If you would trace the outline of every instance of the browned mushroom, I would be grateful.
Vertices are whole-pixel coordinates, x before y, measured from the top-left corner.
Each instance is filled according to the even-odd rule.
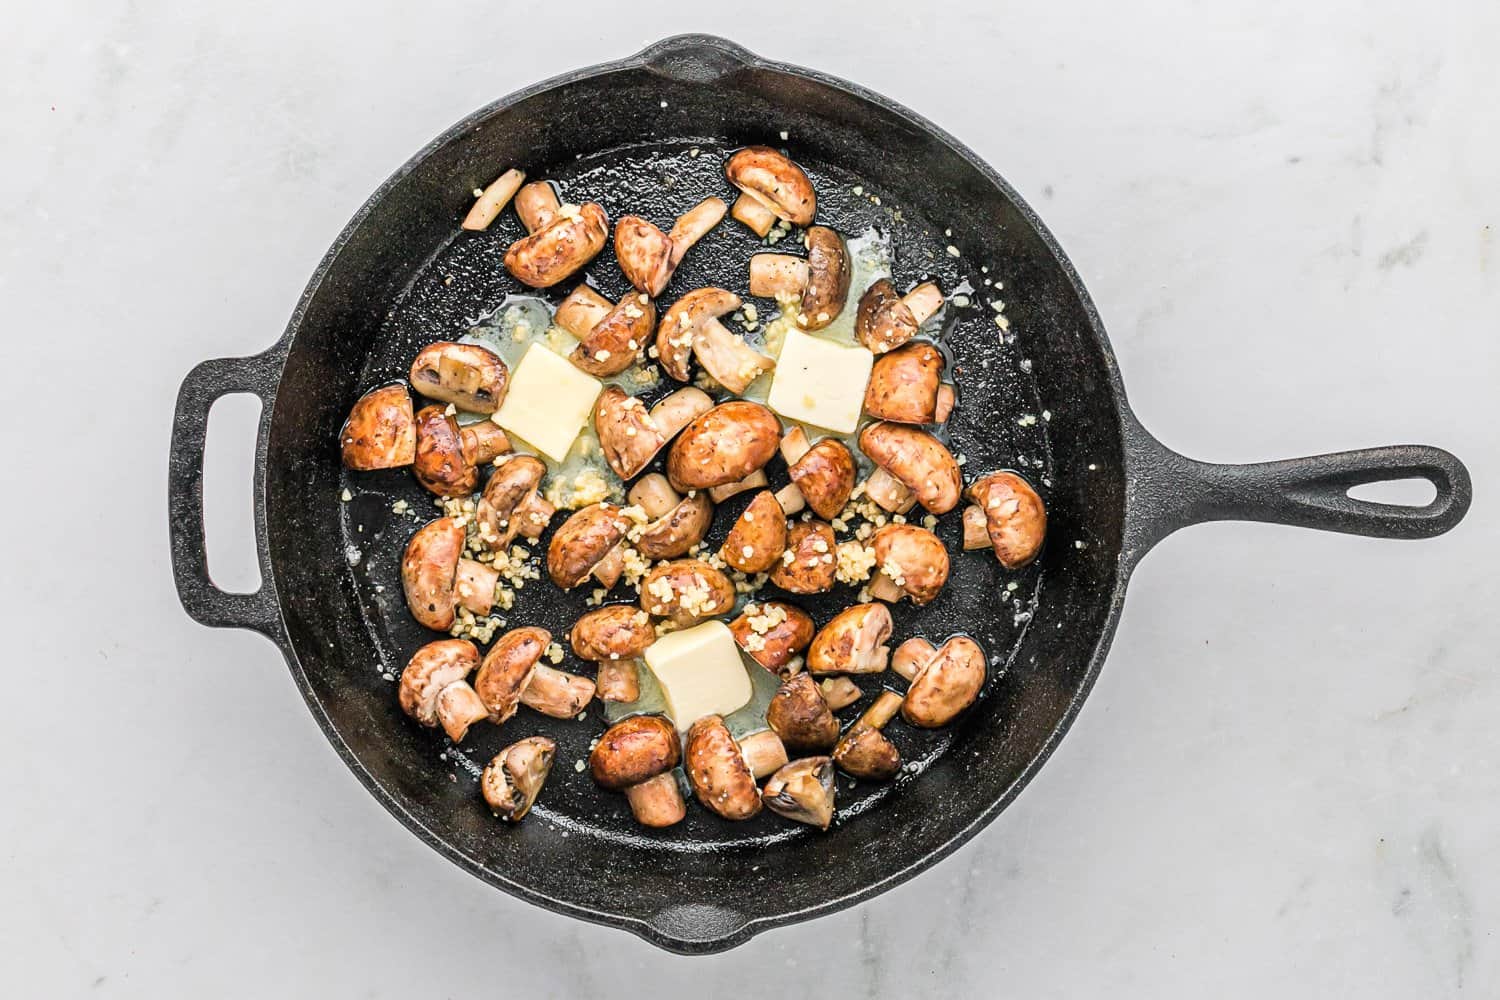
[[[534,210],[522,213],[523,193],[541,190],[528,184],[517,196],[517,211],[530,230],[530,235],[513,243],[504,257],[505,268],[518,280],[531,287],[542,288],[557,284],[579,270],[603,249],[609,231],[607,215],[597,203],[587,202],[581,205],[558,205],[554,210],[539,204]],[[538,228],[531,229],[532,222],[538,223]]]
[[[976,504],[971,503],[964,508],[962,515],[962,546],[965,551],[971,551],[992,548],[987,528],[987,518],[983,509]]]
[[[893,624],[889,609],[878,601],[853,606],[842,611],[827,623],[813,639],[807,654],[807,668],[810,673],[819,675],[832,673],[849,674],[877,673],[886,670],[890,651],[886,644],[892,634]]]
[[[786,547],[788,535],[785,514],[775,496],[768,489],[756,494],[733,525],[721,548],[721,556],[733,569],[749,574],[768,572],[779,562]]]
[[[727,613],[734,606],[735,592],[733,584],[721,571],[695,558],[660,563],[651,569],[640,582],[641,607],[651,616],[670,618],[675,624],[686,625]]]
[[[787,463],[791,481],[777,493],[777,500],[787,515],[798,513],[806,503],[820,519],[831,520],[839,515],[850,498],[855,484],[856,466],[852,453],[843,442],[835,438],[825,438],[810,447],[804,430],[795,426],[783,439],[780,450]]]
[[[770,702],[767,711],[767,722],[791,754],[828,750],[838,741],[839,725],[813,677],[807,673],[799,673],[783,683]]]
[[[465,496],[474,492],[478,484],[478,467],[511,450],[505,431],[488,419],[461,427],[454,416],[438,405],[423,407],[416,415],[416,445],[413,469],[419,483],[432,493],[445,497]]]
[[[504,749],[491,760],[482,773],[480,781],[481,793],[495,816],[508,822],[518,822],[526,815],[544,785],[556,756],[556,743],[547,737],[533,736],[519,741]]]
[[[463,557],[466,532],[453,518],[442,517],[425,524],[410,538],[404,553],[401,568],[404,591],[408,606],[414,618],[425,627],[446,632],[453,624],[456,606],[462,606],[476,614],[487,615],[493,606],[500,574],[492,566]]]
[[[399,701],[404,712],[424,726],[433,727],[440,725],[454,743],[460,742],[472,724],[486,718],[487,712],[476,692],[467,682],[468,675],[480,665],[478,649],[467,640],[447,639],[428,643],[415,652],[400,676]]]
[[[727,210],[726,204],[718,197],[709,197],[690,209],[676,220],[669,233],[664,233],[655,225],[637,216],[629,215],[619,218],[615,228],[615,250],[622,272],[635,289],[654,297],[660,295],[687,251],[721,221]]]
[[[832,527],[823,521],[797,521],[788,532],[787,546],[780,561],[771,569],[770,582],[786,591],[803,595],[827,592],[833,588],[836,571],[836,540]]]
[[[520,188],[514,196],[514,200],[516,213],[528,233],[535,233],[551,224],[557,217],[562,205],[552,185],[545,181],[534,181]]]
[[[637,659],[599,661],[595,679],[597,697],[603,702],[631,703],[637,701],[640,696],[639,679],[640,664]]]
[[[819,685],[819,689],[830,709],[836,712],[856,703],[862,696],[862,690],[845,675],[824,678]]]
[[[677,730],[671,723],[659,716],[635,716],[617,723],[606,730],[590,753],[589,764],[594,781],[607,789],[624,791],[636,820],[646,826],[656,828],[671,826],[685,818],[686,806],[672,770],[681,760],[681,746]]]
[[[547,555],[547,567],[550,578],[560,588],[567,590],[579,585],[592,576],[607,589],[616,583],[623,569],[623,553],[618,549],[629,524],[617,505],[606,501],[590,505],[575,511],[555,532],[549,544]]]
[[[910,509],[910,497],[934,514],[943,515],[958,504],[962,482],[958,465],[949,450],[934,436],[918,428],[898,423],[878,422],[867,425],[859,436],[860,449],[880,468],[867,479],[866,489],[872,500],[887,510],[903,512],[902,496],[906,498],[904,509]]]
[[[892,523],[878,528],[873,537],[876,573],[869,586],[870,594],[882,601],[894,603],[907,596],[915,605],[925,605],[936,597],[946,582],[951,567],[946,548],[933,532],[915,525]]]
[[[775,453],[780,434],[780,423],[774,414],[761,404],[740,400],[731,400],[714,407],[693,420],[671,444],[667,458],[667,472],[672,485],[678,490],[706,489],[736,482],[763,468]]]
[[[589,679],[558,670],[538,662],[551,642],[551,634],[544,629],[532,627],[514,629],[497,639],[483,659],[474,686],[494,722],[503,723],[515,713],[517,705],[523,703],[537,711],[555,718],[575,717],[593,697],[595,684]]]
[[[797,326],[807,330],[818,330],[828,326],[841,314],[847,299],[851,277],[848,251],[842,237],[829,227],[815,226],[807,230],[808,255],[805,260],[783,254],[755,254],[750,260],[749,287],[752,295],[777,298],[781,302],[798,301]]]
[[[797,226],[808,226],[816,213],[816,196],[811,182],[803,170],[783,154],[767,146],[750,146],[737,151],[726,163],[726,174],[730,182],[742,192],[731,210],[732,216],[764,239],[778,218]]]
[[[542,460],[530,455],[505,455],[487,482],[477,507],[475,519],[480,539],[491,551],[506,550],[518,534],[529,539],[538,539],[557,510],[552,504],[539,495],[539,488],[546,469]]]
[[[1035,559],[1043,544],[1046,530],[1046,511],[1041,498],[1025,479],[1012,472],[994,472],[983,476],[969,487],[968,498],[984,512],[987,532],[997,559],[1004,568],[1013,570],[1026,566]],[[970,520],[966,510],[965,524]]]
[[[339,434],[344,466],[361,472],[412,465],[416,450],[416,432],[411,399],[404,385],[394,384],[370,390],[356,401]]]
[[[776,771],[767,782],[762,794],[763,804],[772,811],[786,818],[826,830],[833,820],[835,797],[834,767],[830,756],[816,756],[793,761]]]
[[[945,361],[942,354],[933,345],[923,342],[909,343],[875,359],[866,393],[864,407],[868,414],[880,420],[914,424],[944,423],[951,412],[955,397],[953,387],[940,381]]]
[[[756,779],[772,773],[787,762],[786,752],[779,739],[769,730],[751,735],[737,744],[720,715],[709,715],[697,720],[689,729],[684,746],[684,767],[696,797],[707,808],[726,819],[739,821],[751,818],[760,811],[761,801]]]
[[[910,724],[924,728],[936,728],[946,725],[976,701],[985,681],[986,669],[984,653],[977,643],[965,635],[951,637],[939,649],[923,638],[909,639],[898,648],[892,658],[892,671],[911,682],[902,705],[902,716]]]
[[[503,360],[489,350],[479,345],[448,342],[437,342],[423,349],[414,359],[409,373],[412,388],[425,397],[454,405],[459,409],[475,413],[492,414],[498,409],[508,388],[509,370]]]
[[[570,633],[570,643],[575,654],[582,659],[597,662],[633,659],[640,656],[655,639],[655,633],[646,614],[634,605],[616,604],[596,608],[580,616]]]
[[[732,393],[741,394],[761,374],[774,369],[775,361],[749,347],[742,336],[730,331],[718,318],[742,305],[740,297],[725,289],[706,287],[685,294],[666,311],[657,329],[656,348],[664,371],[677,381],[687,381],[691,376],[689,358],[695,355],[709,375]]]
[[[650,298],[643,293],[629,292],[613,305],[586,284],[580,284],[559,305],[554,315],[554,323],[578,339],[579,343],[569,356],[569,360],[582,371],[597,378],[606,378],[619,374],[638,361],[647,346],[656,324],[656,309]]]
[[[670,394],[648,410],[639,399],[614,386],[603,389],[596,404],[594,422],[604,456],[613,471],[623,479],[633,478],[647,466],[665,444],[696,417],[708,411],[713,405],[711,398],[699,388],[687,387]]]
[[[816,630],[812,618],[794,605],[779,601],[765,601],[758,604],[747,604],[740,615],[728,625],[737,644],[763,667],[771,672],[784,675],[792,669],[792,661],[807,648]]]
[[[516,194],[524,180],[525,174],[517,169],[509,169],[479,193],[473,205],[462,222],[462,228],[466,230],[481,231],[487,229]]]
[[[684,555],[702,540],[712,523],[714,505],[707,492],[691,491],[685,496],[679,495],[661,473],[654,473],[643,478],[632,487],[628,498],[631,503],[640,506],[650,521],[632,536],[636,548],[645,558],[653,560],[677,558]]]
[[[832,759],[839,768],[854,777],[871,780],[885,780],[894,776],[900,769],[901,759],[898,749],[881,731],[901,707],[903,697],[891,691],[883,691],[843,735],[833,750]]]
[[[943,306],[943,294],[936,284],[928,282],[919,285],[903,296],[897,293],[889,280],[882,278],[876,280],[861,296],[856,314],[855,332],[857,339],[876,355],[891,351],[905,344],[915,335],[922,324]]]

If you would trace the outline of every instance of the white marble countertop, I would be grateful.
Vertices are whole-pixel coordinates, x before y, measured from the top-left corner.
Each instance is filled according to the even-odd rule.
[[[3,579],[10,703],[0,734],[0,967],[14,996],[515,996],[700,995],[706,982],[743,995],[846,991],[865,996],[1436,997],[1500,992],[1500,805],[1496,457],[1500,449],[1500,183],[1499,7],[1490,0],[1435,4],[1233,2],[1151,13],[1115,4],[961,2],[886,16],[877,5],[806,4],[804,36],[744,17],[734,3],[573,4],[535,34],[521,5],[24,3],[9,11],[0,53],[0,281],[14,405],[2,435],[15,463],[3,501],[12,569]],[[1444,539],[1410,545],[1243,524],[1197,528],[1169,540],[1138,572],[1108,668],[1068,739],[1034,784],[982,835],[925,875],[852,911],[765,935],[726,955],[694,961],[512,901],[441,860],[386,815],[331,754],[270,645],[251,634],[200,629],[180,611],[167,572],[164,491],[170,409],[179,379],[198,359],[255,352],[275,340],[310,270],[365,195],[416,148],[471,109],[516,87],[683,30],[720,31],[755,50],[861,81],[937,120],[991,160],[1042,213],[1090,284],[1142,419],[1169,443],[1198,458],[1252,460],[1403,441],[1441,444],[1469,461],[1479,499],[1466,524]],[[239,498],[251,443],[228,434],[211,454],[210,489]],[[227,566],[249,549],[243,516],[214,537]]]

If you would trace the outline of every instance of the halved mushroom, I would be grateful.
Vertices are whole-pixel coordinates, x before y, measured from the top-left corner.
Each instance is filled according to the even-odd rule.
[[[835,712],[854,704],[862,697],[862,690],[845,675],[824,678],[819,685],[819,689],[830,709]]]
[[[831,520],[839,515],[850,498],[855,484],[856,468],[854,457],[847,446],[837,438],[825,438],[809,448],[807,436],[801,427],[795,427],[783,438],[781,449],[792,481],[780,490],[776,497],[784,511],[789,515],[799,512],[805,503],[820,519]]]
[[[467,681],[468,675],[480,665],[478,649],[467,640],[449,639],[428,643],[415,652],[400,676],[399,701],[404,712],[424,726],[433,727],[440,725],[453,742],[461,742],[470,725],[487,717],[485,707]]]
[[[890,652],[887,643],[893,631],[893,622],[888,608],[880,602],[870,602],[845,609],[828,622],[813,639],[807,654],[807,668],[810,674],[858,674],[882,672],[886,669]]]
[[[582,659],[597,662],[628,660],[641,656],[656,637],[647,615],[634,605],[616,604],[597,608],[587,612],[578,619],[570,633],[570,643],[575,654]]]
[[[517,822],[523,818],[535,801],[549,774],[556,755],[556,743],[547,737],[533,736],[519,741],[504,749],[491,760],[482,773],[480,783],[483,798],[497,817],[508,822]]]
[[[580,206],[560,205],[550,217],[543,213],[522,215],[523,223],[536,222],[541,226],[528,236],[515,242],[506,253],[504,263],[508,271],[522,283],[535,288],[549,287],[562,281],[579,270],[603,249],[609,231],[607,215],[597,203],[587,202]],[[518,192],[517,207],[521,215],[521,200]]]
[[[985,656],[980,646],[967,636],[952,636],[936,650],[926,639],[914,638],[902,644],[892,658],[892,670],[911,682],[902,705],[902,716],[910,724],[925,728],[937,728],[947,724],[977,700],[986,676]]]
[[[416,446],[413,470],[419,483],[430,492],[443,497],[465,496],[474,492],[478,484],[478,467],[511,450],[505,431],[488,419],[461,427],[454,416],[440,406],[430,405],[416,413]]]
[[[831,757],[817,756],[793,761],[776,771],[767,782],[762,793],[763,804],[772,811],[786,818],[826,830],[831,823],[834,813],[835,792],[834,769]]]
[[[798,301],[797,326],[809,330],[818,330],[828,326],[841,314],[847,298],[851,278],[849,256],[843,238],[829,227],[815,226],[807,230],[808,257],[804,260],[785,254],[755,254],[750,261],[749,284],[751,295],[777,298],[779,302]]]
[[[727,210],[726,204],[718,197],[709,197],[690,209],[676,220],[670,233],[663,233],[657,226],[637,216],[629,215],[619,218],[615,228],[615,251],[622,272],[634,288],[653,297],[661,293],[688,250],[722,220]]]
[[[550,578],[556,585],[565,590],[578,586],[592,575],[607,589],[616,583],[623,568],[617,548],[624,538],[628,523],[617,505],[604,501],[578,509],[557,529],[550,542],[547,554],[547,567]]]
[[[742,336],[730,331],[718,318],[742,305],[740,297],[724,288],[706,287],[687,293],[669,307],[657,329],[656,348],[664,371],[679,382],[690,379],[689,359],[694,353],[709,375],[732,393],[740,394],[761,374],[774,369],[775,361],[749,347]]]
[[[691,491],[685,496],[678,495],[664,475],[655,473],[642,478],[632,488],[628,498],[630,503],[639,505],[651,520],[632,536],[635,546],[642,555],[651,560],[670,559],[684,555],[702,540],[712,523],[714,505],[707,492]]]
[[[876,699],[845,733],[833,750],[832,759],[839,768],[854,777],[869,780],[885,780],[894,776],[900,769],[901,761],[899,750],[881,731],[901,707],[903,697],[891,691],[883,691]]]
[[[812,183],[800,167],[780,152],[767,146],[750,146],[737,151],[726,163],[726,174],[730,182],[742,192],[731,210],[732,216],[764,239],[778,218],[797,226],[806,226],[812,222],[816,211],[816,198]]]
[[[604,788],[625,791],[636,820],[646,826],[657,828],[670,826],[684,819],[686,807],[675,777],[671,772],[681,760],[681,745],[676,727],[660,716],[635,716],[618,722],[604,732],[590,754],[589,763],[593,779]]]
[[[763,468],[775,453],[781,426],[775,414],[761,404],[740,400],[732,400],[720,404],[695,418],[672,443],[668,451],[667,470],[671,483],[676,490],[706,489],[736,482]]]
[[[783,683],[772,698],[767,709],[767,722],[791,753],[829,750],[839,739],[839,725],[812,676],[807,673],[799,673]]]
[[[480,193],[461,224],[463,230],[484,231],[500,214],[520,188],[526,175],[521,171],[513,168],[506,171]]]
[[[490,414],[498,410],[508,388],[509,370],[503,360],[489,350],[479,345],[448,342],[437,342],[423,349],[414,359],[409,374],[412,387],[424,397],[455,405],[459,409],[475,413]]]
[[[637,361],[647,346],[656,322],[656,309],[650,298],[643,293],[629,292],[613,305],[586,284],[580,284],[559,306],[554,315],[556,324],[578,339],[579,343],[569,355],[569,360],[582,371],[597,378],[608,378],[624,371]]]
[[[785,514],[774,494],[766,489],[755,495],[731,528],[721,548],[721,556],[733,569],[749,574],[767,572],[779,562],[786,547],[787,529]]]
[[[942,354],[930,344],[916,341],[878,357],[874,363],[866,393],[864,406],[867,413],[880,420],[911,424],[928,424],[945,422],[951,411],[954,399],[953,387],[942,383],[941,377],[945,362]]]
[[[538,458],[528,455],[510,455],[503,458],[487,482],[477,508],[475,520],[480,538],[491,551],[506,550],[518,534],[533,540],[540,537],[556,511],[556,507],[538,494],[546,469],[545,464]]]
[[[927,604],[937,596],[946,582],[951,567],[946,548],[933,532],[915,525],[891,523],[878,528],[873,537],[876,573],[870,584],[870,594],[882,601],[894,603],[907,596],[917,606]]]
[[[944,299],[938,286],[931,282],[922,283],[903,296],[898,294],[889,280],[882,278],[876,280],[861,296],[856,314],[855,333],[858,340],[876,355],[891,351],[908,342],[918,331],[919,327],[942,307]]]
[[[419,623],[428,628],[445,631],[453,625],[456,606],[461,605],[476,614],[488,614],[493,606],[499,577],[498,571],[483,563],[463,557],[466,535],[465,529],[452,518],[442,516],[419,528],[408,542],[401,564],[403,587],[409,610]]]
[[[751,818],[760,811],[761,803],[757,779],[775,771],[787,762],[786,752],[779,739],[769,730],[746,737],[744,741],[736,743],[720,715],[708,715],[694,722],[688,732],[684,749],[684,767],[695,795],[704,806],[724,818],[737,821]]]
[[[699,389],[689,387],[670,394],[648,410],[638,397],[631,396],[616,386],[608,386],[601,393],[595,407],[594,423],[604,456],[613,471],[623,479],[633,478],[650,463],[666,442],[694,418],[712,408],[712,400]]]
[[[642,580],[640,590],[641,606],[649,615],[668,618],[680,625],[686,625],[727,613],[735,603],[735,590],[733,584],[721,571],[697,559],[681,559],[659,564],[651,569]]]
[[[416,433],[412,401],[404,385],[394,384],[369,390],[356,401],[339,434],[343,464],[352,470],[361,471],[395,468],[413,464],[416,450]]]
[[[474,685],[490,714],[491,721],[502,723],[513,715],[518,704],[524,704],[536,711],[555,718],[573,718],[593,699],[595,684],[590,679],[555,669],[539,661],[551,641],[550,633],[541,628],[521,627],[510,631],[497,640],[485,656]]]
[[[812,617],[794,605],[779,601],[765,601],[758,604],[747,604],[740,615],[728,625],[737,644],[758,663],[771,672],[784,675],[792,661],[807,648],[816,630]]]
[[[823,521],[797,521],[788,532],[787,547],[780,560],[770,571],[770,582],[784,590],[798,594],[815,594],[831,590],[834,584],[836,569],[836,540],[832,527]]]
[[[953,509],[959,501],[962,482],[958,465],[949,450],[934,436],[918,428],[898,423],[878,422],[866,426],[859,436],[860,448],[881,470],[869,478],[866,488],[871,498],[885,509],[900,511],[900,504],[890,506],[892,494],[887,488],[892,482],[904,488],[931,513],[941,515]]]
[[[994,472],[983,476],[969,487],[968,496],[985,514],[987,532],[997,559],[1004,568],[1012,570],[1021,568],[1033,561],[1042,547],[1046,530],[1046,510],[1041,498],[1025,479],[1012,472]],[[966,526],[970,517],[966,510],[965,520]]]

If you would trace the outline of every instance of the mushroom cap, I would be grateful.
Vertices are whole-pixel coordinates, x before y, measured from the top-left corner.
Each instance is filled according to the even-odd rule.
[[[806,595],[825,592],[832,589],[836,572],[836,540],[832,527],[823,521],[810,520],[795,522],[789,530],[786,549],[781,559],[771,569],[770,582],[788,592]]]
[[[595,406],[594,423],[604,457],[612,470],[623,479],[631,479],[644,469],[666,443],[650,412],[638,397],[629,395],[617,386],[608,386],[601,393]]]
[[[840,514],[852,494],[856,476],[856,465],[853,455],[843,442],[835,438],[823,438],[788,468],[789,475],[804,497],[808,505],[819,518],[831,520]]]
[[[751,818],[762,809],[759,789],[739,747],[732,737],[722,717],[718,715],[708,715],[694,722],[687,734],[684,750],[684,767],[696,797],[706,808],[726,819],[739,821]]]
[[[997,559],[1005,569],[1018,569],[1032,562],[1040,552],[1046,533],[1046,511],[1043,502],[1033,487],[1019,475],[1009,472],[995,472],[983,476],[969,487],[969,498],[984,510],[987,530]]]
[[[628,718],[614,724],[602,734],[590,754],[589,763],[593,779],[604,788],[617,790],[636,785],[674,768],[681,759],[681,745],[676,727],[661,716],[643,715]]]
[[[834,814],[835,788],[833,761],[827,756],[816,756],[793,761],[783,766],[770,777],[762,793],[762,801],[767,808],[781,816],[826,830],[831,823]]]
[[[876,464],[911,490],[924,508],[935,514],[943,514],[954,508],[959,501],[962,484],[959,468],[953,456],[939,440],[924,430],[900,423],[878,422],[867,425],[859,436],[860,449]]]
[[[855,334],[860,343],[877,355],[893,350],[909,341],[917,332],[920,326],[911,310],[888,279],[880,278],[871,284],[861,296],[856,313]]]
[[[635,547],[648,559],[673,559],[684,555],[704,538],[713,520],[714,504],[707,491],[693,491],[681,499],[671,511],[645,526],[635,539]]]
[[[425,726],[434,727],[438,724],[437,705],[439,694],[448,686],[464,679],[480,665],[479,652],[471,641],[456,639],[446,639],[428,643],[415,652],[401,674],[399,692],[399,703],[405,713]]]
[[[503,360],[485,347],[475,344],[462,344],[444,341],[431,344],[418,353],[412,364],[409,375],[412,388],[425,397],[454,405],[469,412],[489,414],[498,410],[508,388],[509,370]]]
[[[947,724],[977,700],[986,676],[985,656],[980,646],[969,637],[960,635],[948,639],[921,668],[911,682],[901,708],[902,718],[912,725],[925,728],[936,728]]]
[[[495,723],[503,723],[514,715],[523,692],[530,680],[538,661],[551,641],[551,634],[545,629],[527,626],[513,629],[497,639],[483,659],[473,685]]]
[[[822,226],[813,226],[807,230],[808,252],[808,280],[803,290],[797,324],[807,330],[817,330],[826,327],[842,312],[849,290],[851,278],[849,256],[843,238],[833,229]]]
[[[722,558],[734,569],[749,574],[768,572],[779,562],[786,547],[788,532],[785,515],[774,494],[768,490],[762,490],[755,495],[731,528],[721,549]]]
[[[937,422],[937,400],[945,361],[941,352],[929,343],[914,341],[877,358],[873,365],[864,403],[866,412],[877,419],[910,424],[928,424]]]
[[[726,176],[733,185],[762,204],[780,218],[798,226],[806,226],[812,222],[816,212],[816,196],[810,179],[800,167],[780,152],[767,146],[750,146],[737,151],[726,163]]]
[[[615,604],[592,609],[581,616],[570,631],[571,648],[580,659],[597,662],[633,659],[641,655],[655,640],[655,631],[645,613],[635,605]]]
[[[489,762],[481,776],[480,785],[483,797],[497,817],[510,822],[518,821],[524,817],[535,800],[547,778],[556,756],[556,743],[547,737],[533,736],[519,741],[504,749]]]
[[[401,564],[403,587],[409,610],[420,624],[430,629],[445,631],[452,626],[455,616],[455,583],[458,564],[465,546],[466,532],[453,518],[443,517],[429,522],[417,530],[407,544]]]
[[[412,464],[416,448],[416,433],[411,399],[404,385],[394,384],[369,390],[357,400],[339,434],[343,464],[354,471],[365,471],[399,467]]]
[[[651,569],[642,580],[640,588],[641,606],[650,616],[671,618],[678,623],[686,623],[725,614],[733,607],[735,600],[735,586],[721,571],[698,559],[681,559],[659,564]]]
[[[624,215],[617,221],[614,234],[615,253],[621,270],[629,283],[637,290],[652,296],[659,295],[673,272],[672,243],[668,236],[653,223],[634,215]]]
[[[648,344],[656,322],[656,306],[645,293],[627,293],[584,335],[570,356],[570,361],[581,370],[597,378],[606,378],[619,374],[636,362]]]
[[[528,515],[518,513],[518,509],[536,494],[546,471],[545,463],[532,455],[513,455],[497,466],[486,484],[476,511],[476,520],[482,527],[481,537],[486,541],[491,549],[499,550],[509,545],[521,528],[520,518]]]
[[[853,777],[870,780],[885,780],[894,776],[900,769],[901,761],[899,750],[878,728],[851,729],[835,747],[831,758],[838,767]]]
[[[783,683],[770,702],[767,711],[767,722],[791,753],[829,750],[839,739],[839,725],[812,676],[804,672],[795,675]]]
[[[845,673],[874,673],[886,670],[889,652],[885,645],[894,630],[890,610],[881,602],[870,602],[845,609],[828,622],[813,639],[807,654],[807,669],[812,674]]]
[[[926,605],[940,593],[949,575],[950,561],[945,547],[933,532],[917,525],[889,523],[876,530],[872,541],[876,568],[887,573],[916,605]],[[887,565],[900,570],[899,574],[886,571]]]
[[[438,496],[447,497],[463,496],[472,493],[478,485],[478,472],[465,453],[462,433],[455,417],[447,415],[443,406],[429,405],[416,413],[416,451],[413,468],[416,478],[423,487]]]
[[[699,327],[709,318],[717,318],[738,308],[743,302],[733,291],[715,287],[705,287],[687,293],[677,299],[662,316],[657,329],[656,342],[661,367],[674,380],[687,382],[691,375],[689,364]]]
[[[617,505],[604,501],[577,510],[556,530],[549,544],[547,555],[547,567],[550,578],[559,587],[565,590],[578,586],[592,571],[623,540],[628,525]]]
[[[774,673],[781,673],[794,658],[807,648],[816,630],[813,620],[805,611],[787,602],[765,601],[758,604],[747,604],[743,613],[728,625],[738,645],[764,668]]]
[[[737,482],[763,467],[775,455],[780,436],[780,423],[774,413],[761,404],[742,400],[732,400],[718,405],[694,419],[672,443],[668,451],[667,473],[673,487],[684,492],[691,489],[705,489]]]
[[[538,231],[512,244],[504,258],[505,267],[520,282],[534,288],[549,287],[565,279],[583,267],[602,250],[608,235],[608,219],[603,209],[595,203],[589,202],[578,207],[577,214],[559,214]]]

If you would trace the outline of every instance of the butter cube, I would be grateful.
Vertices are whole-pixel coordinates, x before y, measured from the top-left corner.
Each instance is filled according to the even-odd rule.
[[[581,371],[568,361],[539,343],[532,343],[513,373],[509,388],[501,406],[492,418],[495,423],[557,461],[566,457],[582,427],[590,420],[595,402],[603,387],[602,383]]]
[[[873,363],[873,354],[865,347],[845,345],[793,329],[788,331],[780,354],[767,401],[770,408],[785,417],[838,433],[852,433],[858,424]]]
[[[698,719],[711,714],[726,715],[746,705],[753,697],[751,683],[737,645],[728,627],[721,621],[714,620],[663,636],[645,650],[644,659],[663,690],[667,701],[667,713],[681,731],[685,731]]]

